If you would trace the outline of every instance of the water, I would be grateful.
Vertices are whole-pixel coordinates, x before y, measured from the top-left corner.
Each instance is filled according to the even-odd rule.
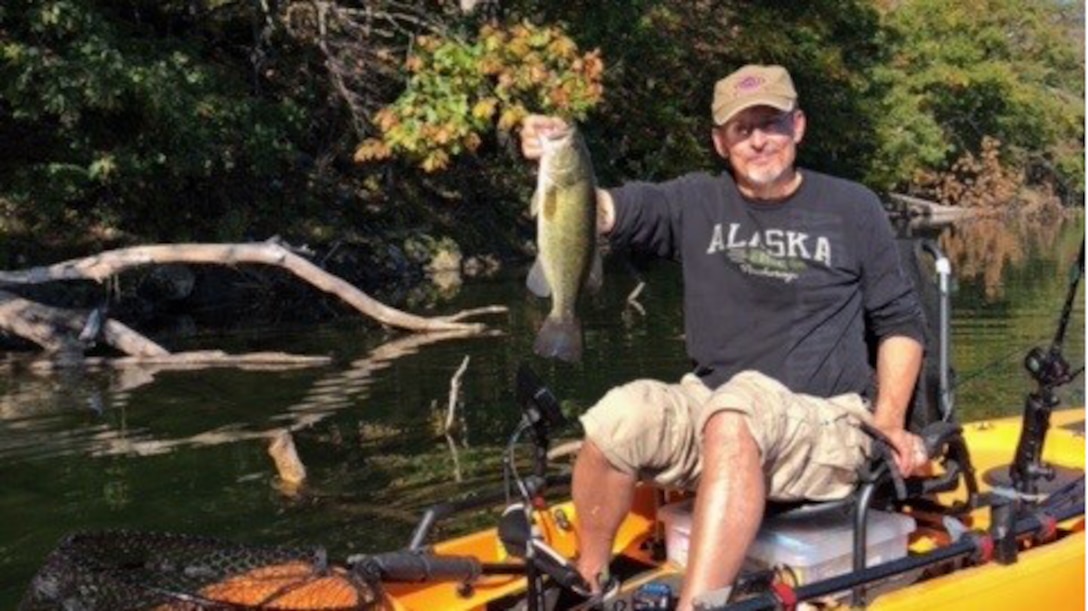
[[[520,277],[470,282],[433,314],[498,303],[510,307],[507,314],[485,318],[501,335],[436,341],[432,337],[384,335],[350,316],[325,326],[157,338],[173,349],[223,348],[233,352],[272,350],[333,356],[331,366],[279,371],[221,369],[42,375],[8,363],[0,386],[0,609],[14,608],[31,576],[61,537],[73,531],[112,528],[206,534],[244,542],[327,546],[334,560],[355,552],[393,549],[406,545],[421,507],[500,482],[499,451],[519,418],[511,383],[520,362],[530,353],[534,333],[547,307],[526,294]],[[939,240],[954,262],[953,358],[959,382],[956,406],[964,420],[1018,414],[1030,382],[1021,364],[1028,347],[1050,345],[1068,286],[1068,271],[1084,234],[1083,217],[1039,225],[981,221],[941,229]],[[665,263],[641,271],[645,286],[632,306],[627,299],[639,283],[626,266],[614,263],[603,291],[585,305],[587,354],[578,367],[530,359],[572,415],[588,407],[612,385],[637,377],[677,378],[685,368],[677,270]],[[306,489],[293,497],[281,490],[266,448],[268,433],[289,427],[310,476]],[[1064,348],[1069,361],[1079,368],[1084,354],[1084,292],[1082,283]],[[461,382],[458,431],[448,438],[442,434],[453,375],[467,355],[469,362]],[[440,537],[489,523],[484,514],[446,524],[435,533]],[[1084,404],[1083,377],[1062,392],[1065,405]]]

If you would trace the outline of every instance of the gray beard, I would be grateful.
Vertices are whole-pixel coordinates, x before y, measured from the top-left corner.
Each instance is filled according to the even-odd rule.
[[[772,186],[784,179],[788,172],[788,168],[784,168],[778,171],[764,170],[749,173],[747,179],[753,184],[760,187],[765,187]]]

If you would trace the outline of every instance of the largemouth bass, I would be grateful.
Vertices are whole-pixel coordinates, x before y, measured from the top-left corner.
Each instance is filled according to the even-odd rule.
[[[541,356],[575,362],[581,359],[583,344],[582,326],[575,310],[582,289],[599,287],[601,279],[601,261],[596,245],[596,182],[588,150],[579,132],[573,126],[567,129],[546,134],[541,141],[542,146],[537,189],[532,202],[532,212],[537,220],[537,236],[538,256],[527,281],[530,290],[539,296],[552,298],[552,307],[536,338],[533,350]]]

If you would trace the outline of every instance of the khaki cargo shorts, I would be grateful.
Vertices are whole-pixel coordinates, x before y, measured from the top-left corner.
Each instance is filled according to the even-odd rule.
[[[768,484],[768,497],[778,500],[830,500],[844,497],[856,487],[859,468],[870,456],[870,439],[858,426],[863,421],[872,421],[866,403],[858,394],[845,394],[826,399],[792,392],[774,379],[754,371],[743,371],[712,392],[694,374],[687,374],[677,385],[642,379],[613,389],[581,417],[587,438],[599,447],[616,469],[666,487],[696,488],[702,467],[701,447],[702,431],[708,419],[720,411],[733,411],[744,415],[750,431],[760,449],[763,468]]]

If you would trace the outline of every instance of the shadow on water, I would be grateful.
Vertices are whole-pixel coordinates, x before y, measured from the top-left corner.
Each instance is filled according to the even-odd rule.
[[[533,336],[548,307],[525,293],[520,275],[472,281],[452,290],[445,312],[499,303],[510,307],[505,318],[492,321],[497,334],[473,338],[409,336],[390,341],[361,322],[350,322],[223,337],[197,335],[185,349],[217,348],[238,352],[257,348],[333,356],[333,366],[270,372],[235,370],[88,372],[39,377],[8,365],[0,384],[0,466],[5,493],[0,496],[0,608],[14,608],[29,578],[61,537],[73,531],[113,528],[208,534],[247,542],[327,546],[333,558],[406,545],[420,507],[500,483],[499,450],[519,417],[511,385],[519,363],[530,355]],[[953,358],[958,377],[957,407],[963,419],[1017,414],[1030,383],[1020,364],[1027,349],[1051,342],[1068,285],[1068,273],[1084,232],[1082,215],[1048,223],[1017,223],[979,219],[930,230],[954,262]],[[688,366],[683,350],[679,276],[674,265],[656,264],[633,275],[633,267],[613,260],[604,289],[583,304],[587,354],[578,366],[531,360],[572,415],[581,412],[613,385],[638,377],[676,379]],[[310,477],[302,493],[291,498],[278,492],[274,466],[265,449],[270,433],[289,428]],[[1065,343],[1067,359],[1079,367],[1084,355],[1084,293],[1082,285]],[[449,440],[443,435],[451,377],[467,355],[469,363],[462,379],[457,431]],[[484,524],[484,515],[440,527],[437,537]],[[1082,377],[1064,395],[1066,404],[1084,403]],[[641,280],[646,282],[632,305],[629,299]]]

